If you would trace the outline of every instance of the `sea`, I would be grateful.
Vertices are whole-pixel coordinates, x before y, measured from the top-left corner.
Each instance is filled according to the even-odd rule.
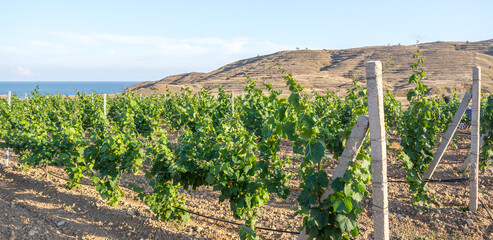
[[[140,82],[124,81],[41,81],[37,82],[17,81],[0,81],[0,95],[7,95],[10,90],[12,94],[16,94],[21,97],[26,93],[29,95],[37,87],[39,87],[38,92],[42,94],[47,94],[52,95],[56,94],[69,95],[74,95],[78,92],[84,92],[89,93],[93,92],[100,94],[111,94],[120,93],[128,87]]]

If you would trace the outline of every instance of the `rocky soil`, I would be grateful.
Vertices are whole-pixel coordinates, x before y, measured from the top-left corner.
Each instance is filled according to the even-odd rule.
[[[148,207],[144,205],[130,189],[124,188],[125,196],[118,207],[110,207],[100,197],[94,186],[88,181],[79,188],[70,190],[66,186],[67,176],[60,167],[49,167],[50,177],[46,178],[44,169],[21,170],[17,166],[16,156],[12,156],[9,167],[0,167],[0,239],[238,239],[238,226],[192,214],[190,223],[159,222]],[[410,194],[407,184],[398,182],[389,182],[389,202],[391,239],[493,239],[493,222],[484,208],[480,206],[477,214],[466,210],[469,196],[468,181],[449,183],[429,183],[430,193],[436,197],[433,203],[427,207],[421,207],[410,204]],[[286,231],[297,232],[302,223],[301,217],[295,215],[297,191],[293,191],[290,197],[285,200],[272,195],[270,201],[264,208],[257,226]],[[233,218],[227,202],[219,203],[217,199],[219,194],[207,188],[202,188],[195,191],[186,191],[187,199],[187,209],[205,216],[241,223]],[[466,131],[460,131],[455,146],[450,146],[446,153],[435,174],[434,179],[468,178],[468,173],[457,173],[458,168],[469,152],[469,143]],[[493,168],[491,167],[480,174],[480,198],[493,214]],[[373,235],[371,195],[362,202],[363,212],[359,220],[361,235],[355,239],[372,239]],[[396,138],[389,147],[389,167],[388,171],[389,181],[404,180],[405,171],[399,168],[400,163],[395,156],[400,147]],[[296,239],[296,234],[257,230],[261,239]],[[296,172],[300,157],[292,156],[291,170],[295,176],[290,184],[293,189],[297,189],[298,183]],[[135,176],[126,176],[122,184],[126,186],[130,183],[142,183],[142,174]],[[0,149],[0,162],[4,161],[5,151]],[[283,154],[290,155],[286,145]]]

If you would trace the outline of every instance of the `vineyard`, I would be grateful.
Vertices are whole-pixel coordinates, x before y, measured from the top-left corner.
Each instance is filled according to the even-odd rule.
[[[285,230],[282,236],[297,237],[293,232],[305,231],[312,239],[345,239],[371,236],[372,229],[360,224],[359,216],[372,210],[366,199],[371,198],[372,172],[370,138],[367,136],[342,177],[331,180],[332,170],[337,167],[359,117],[369,114],[367,89],[356,81],[342,98],[333,93],[305,95],[302,86],[289,74],[285,74],[285,81],[290,90],[288,98],[280,98],[281,92],[266,84],[261,88],[249,77],[242,95],[228,93],[220,88],[217,96],[205,89],[193,94],[189,89],[183,89],[180,94],[166,94],[143,97],[131,92],[126,92],[109,98],[96,94],[79,93],[75,96],[42,95],[36,89],[26,98],[14,97],[0,100],[0,147],[16,157],[20,170],[41,169],[45,179],[54,178],[49,171],[54,167],[64,170],[68,188],[76,190],[86,184],[92,186],[109,206],[117,206],[129,188],[152,211],[158,220],[172,222],[187,222],[196,217],[187,207],[187,194],[210,189],[218,204],[226,203],[238,227],[237,234],[241,239],[268,238],[260,221],[270,201],[291,200],[296,217],[291,217],[300,225]],[[388,90],[384,97],[386,144],[394,168],[389,167],[389,177],[410,189],[408,196],[398,201],[412,202],[408,215],[437,211],[443,204],[456,211],[470,212],[465,203],[441,203],[436,188],[430,187],[432,181],[422,177],[433,160],[436,147],[452,122],[461,102],[455,94],[447,104],[441,96],[427,96],[427,86],[420,81],[425,75],[418,51],[409,83],[416,87],[406,95],[410,105],[405,110]],[[481,97],[480,130],[484,137],[479,159],[480,178],[486,176],[481,182],[492,183],[493,135],[489,130],[493,128],[493,95]],[[477,236],[489,239],[493,233],[492,220],[487,217],[486,209],[481,209],[487,228],[478,230]],[[491,186],[480,186],[480,197],[491,211],[493,199]],[[460,130],[451,140],[455,148],[462,144],[469,130]],[[450,167],[446,179],[454,180],[469,176]],[[471,118],[464,113],[460,121],[469,125]],[[333,190],[328,196],[323,196],[328,186]],[[458,167],[468,154],[454,163]],[[391,186],[389,192],[402,191]],[[394,210],[390,199],[390,209]]]

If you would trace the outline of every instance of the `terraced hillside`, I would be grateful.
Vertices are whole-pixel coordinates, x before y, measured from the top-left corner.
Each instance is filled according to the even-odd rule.
[[[310,93],[312,89],[321,92],[328,90],[343,92],[352,82],[354,78],[358,78],[364,84],[364,62],[371,60],[381,60],[384,64],[384,83],[386,87],[400,95],[404,95],[409,87],[407,79],[411,72],[409,65],[413,62],[412,55],[416,50],[416,46],[385,46],[367,47],[339,50],[305,50],[283,51],[268,55],[255,57],[234,62],[209,73],[200,73],[196,72],[170,76],[158,81],[150,81],[131,86],[129,90],[142,92],[144,94],[163,93],[167,87],[173,92],[179,91],[183,87],[188,87],[193,91],[197,91],[202,87],[211,88],[221,84],[225,90],[242,91],[247,74],[259,83],[265,82],[273,84],[276,88],[285,89],[281,71],[269,65],[280,66],[293,75]],[[419,44],[421,55],[425,57],[425,63],[427,76],[424,82],[429,85],[433,92],[442,93],[450,93],[454,88],[460,93],[466,91],[471,85],[472,65],[482,66],[483,91],[493,92],[493,39],[479,42],[439,42]]]

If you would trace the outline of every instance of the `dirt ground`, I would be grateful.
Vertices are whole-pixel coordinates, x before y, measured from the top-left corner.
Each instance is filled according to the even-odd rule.
[[[182,224],[175,222],[159,222],[147,206],[142,203],[131,190],[124,188],[125,196],[118,207],[110,207],[100,197],[94,186],[88,181],[79,188],[70,190],[66,186],[67,176],[60,167],[49,167],[50,177],[46,179],[43,168],[23,171],[16,167],[18,157],[12,156],[9,167],[0,166],[0,239],[238,239],[238,226],[206,218],[192,214],[190,222]],[[468,181],[449,183],[429,183],[430,193],[436,197],[433,203],[426,208],[412,205],[409,200],[411,196],[406,183],[389,182],[389,215],[391,239],[493,239],[493,222],[482,205],[476,214],[465,210],[469,196]],[[294,215],[297,203],[296,198],[299,192],[293,191],[290,197],[286,200],[271,196],[271,200],[263,209],[263,213],[256,226],[274,229],[297,232],[302,223],[302,218]],[[220,219],[242,223],[233,218],[227,202],[218,203],[218,193],[205,187],[194,191],[185,192],[187,196],[187,209],[200,214]],[[466,131],[460,131],[455,146],[450,146],[434,175],[434,179],[468,178],[468,173],[457,173],[458,168],[469,152],[469,137]],[[371,195],[361,202],[363,211],[359,219],[360,235],[355,239],[373,239]],[[480,174],[480,198],[493,214],[493,168],[491,167]],[[399,146],[397,140],[393,139],[388,150],[388,172],[389,180],[404,180],[405,171],[399,167],[400,163],[395,156]],[[296,239],[296,234],[257,230],[261,239]],[[295,156],[290,166],[295,178],[289,184],[294,190],[298,187],[299,182],[296,176],[300,158]],[[142,174],[136,176],[130,175],[126,176],[123,182],[124,187],[130,183],[142,183]],[[4,162],[5,152],[2,148],[0,152],[0,162]],[[283,154],[290,155],[287,146],[283,146]]]

